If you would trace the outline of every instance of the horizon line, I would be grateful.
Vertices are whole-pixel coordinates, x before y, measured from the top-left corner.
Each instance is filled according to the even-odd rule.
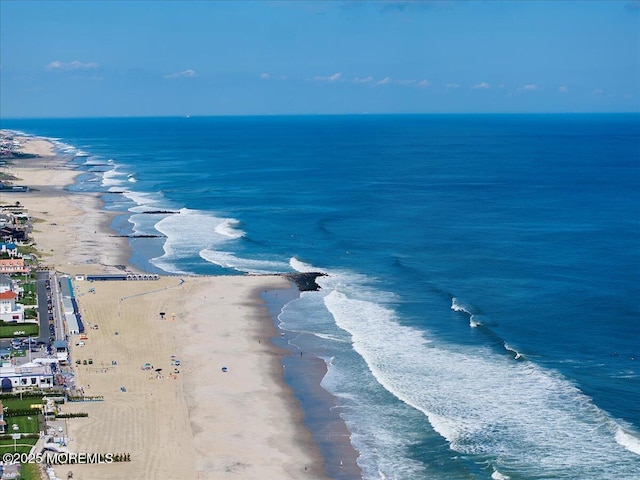
[[[356,113],[302,113],[246,114],[182,114],[138,115],[106,115],[84,116],[16,116],[6,117],[0,116],[0,121],[23,120],[40,120],[55,119],[59,120],[74,119],[110,119],[137,118],[141,119],[148,118],[179,118],[188,119],[192,118],[233,117],[303,117],[372,116],[450,116],[457,115],[461,116],[468,115],[532,115],[625,115],[636,115],[640,114],[640,109],[639,111],[575,112],[459,112],[434,112],[412,113],[405,112],[385,113],[370,113],[366,112]]]

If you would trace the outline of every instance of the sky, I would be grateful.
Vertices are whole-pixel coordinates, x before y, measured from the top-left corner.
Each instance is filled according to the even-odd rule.
[[[0,118],[220,115],[466,113],[640,112],[640,1],[519,0],[409,1],[398,0],[374,1],[258,1],[0,0]]]

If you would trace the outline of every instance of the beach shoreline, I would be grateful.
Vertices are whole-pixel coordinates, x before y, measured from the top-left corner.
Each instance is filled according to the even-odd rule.
[[[114,236],[110,226],[116,213],[104,211],[98,194],[66,191],[80,172],[72,168],[64,158],[56,156],[50,141],[21,137],[24,153],[35,153],[38,157],[15,160],[6,169],[19,178],[14,184],[31,186],[31,192],[2,194],[0,201],[9,203],[20,202],[38,222],[33,225],[37,247],[43,254],[42,263],[51,268],[71,275],[82,314],[88,325],[99,325],[99,330],[89,330],[86,346],[78,347],[70,337],[72,359],[91,358],[94,367],[75,366],[76,382],[87,394],[104,396],[104,401],[65,405],[65,413],[88,412],[90,417],[68,421],[69,450],[79,452],[131,452],[132,462],[105,465],[74,465],[74,478],[99,479],[126,478],[218,478],[223,472],[233,472],[253,478],[326,478],[322,457],[303,421],[301,406],[282,376],[282,358],[288,354],[272,342],[277,330],[260,294],[266,291],[292,288],[292,281],[280,275],[211,277],[199,276],[163,276],[156,282],[93,282],[89,293],[89,283],[78,279],[90,274],[130,271],[128,239]],[[161,378],[146,378],[143,364],[163,365]],[[223,364],[212,365],[211,351]],[[159,311],[172,312],[160,322]],[[177,369],[170,358],[182,359]],[[225,319],[213,323],[212,318]]]
[[[33,158],[11,159],[4,169],[16,178],[11,182],[17,186],[28,186],[30,191],[22,192],[0,192],[0,201],[8,203],[18,202],[28,209],[29,215],[34,218],[33,231],[37,248],[42,254],[41,263],[53,270],[66,271],[69,267],[82,265],[88,273],[96,273],[121,271],[131,253],[126,238],[118,238],[113,234],[110,225],[116,214],[102,209],[103,203],[96,192],[69,192],[65,189],[73,183],[80,172],[63,157],[55,154],[54,145],[43,140],[29,137],[17,137],[23,143],[22,152],[37,155]]]

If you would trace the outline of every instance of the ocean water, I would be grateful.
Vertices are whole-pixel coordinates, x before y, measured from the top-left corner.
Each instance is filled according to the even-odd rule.
[[[323,359],[329,368],[321,386],[336,397],[337,409],[349,429],[365,479],[640,479],[640,115],[493,115],[139,118],[36,120],[2,120],[1,127],[55,139],[59,149],[83,173],[71,190],[104,191],[105,208],[121,212],[112,226],[121,233],[162,237],[132,239],[132,262],[142,270],[180,274],[239,274],[245,272],[322,271],[321,291],[305,293],[282,308],[277,320],[292,347]]]

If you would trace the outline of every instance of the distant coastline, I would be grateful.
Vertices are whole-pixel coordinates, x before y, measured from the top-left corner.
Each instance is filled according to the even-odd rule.
[[[295,400],[284,383],[279,368],[279,350],[268,344],[273,328],[258,293],[265,290],[283,288],[293,282],[302,290],[316,288],[314,273],[279,276],[187,277],[180,288],[180,297],[153,295],[159,285],[170,293],[177,279],[173,276],[164,277],[160,283],[94,282],[96,295],[86,295],[88,287],[81,281],[74,282],[86,322],[100,324],[100,329],[90,333],[85,347],[71,349],[72,359],[92,355],[95,364],[102,356],[101,351],[112,350],[111,357],[120,349],[106,333],[118,329],[122,347],[138,351],[129,359],[120,352],[117,371],[107,376],[75,367],[76,382],[94,395],[102,395],[106,401],[80,409],[90,410],[88,419],[70,422],[71,450],[113,449],[117,444],[123,450],[132,452],[132,461],[125,466],[127,475],[138,472],[139,478],[156,478],[161,471],[173,478],[218,478],[216,472],[237,465],[261,478],[324,478],[322,460],[307,430],[294,421],[302,416]],[[12,192],[10,198],[0,192],[0,202],[19,201],[32,217],[42,219],[34,236],[44,262],[51,268],[76,276],[91,273],[107,273],[133,269],[127,265],[128,249],[126,238],[114,237],[109,227],[113,215],[100,209],[101,202],[96,194],[68,193],[63,190],[79,172],[66,168],[64,160],[53,155],[53,145],[40,139],[20,137],[20,148],[26,153],[4,168],[10,173],[14,186],[30,186],[30,192]],[[154,364],[163,364],[159,351],[181,351],[184,369],[176,378],[136,385],[141,358],[157,358]],[[208,386],[206,367],[211,352],[226,358],[230,371],[228,378],[241,382],[226,392],[213,393]],[[168,408],[191,426],[183,430],[179,446],[185,453],[183,461],[176,461],[175,426],[168,431],[156,426]],[[152,326],[156,319],[154,314],[125,336],[130,315],[142,320],[147,312],[162,309],[175,312],[189,321]],[[123,465],[108,466],[78,465],[73,468],[75,478],[98,479],[117,478]],[[145,413],[139,420],[132,419],[136,434],[126,428],[105,429],[103,422],[123,409],[143,409]],[[236,320],[225,322],[226,338],[234,330],[239,342],[232,353],[228,340],[220,344],[218,327],[205,321],[212,316],[238,316]],[[150,327],[162,329],[168,342],[146,346],[141,340]],[[237,405],[225,414],[225,424],[202,422],[213,412],[227,409],[224,405]],[[119,300],[136,291],[149,294],[138,297],[131,313],[122,309],[130,302],[117,306]],[[244,444],[252,443],[251,451],[227,442],[225,431],[244,439]],[[250,413],[246,402],[263,402],[266,408]],[[257,381],[265,385],[264,393],[252,393],[249,387]],[[202,353],[186,347],[195,342],[208,346]],[[197,331],[210,330],[204,343]],[[121,311],[116,319],[108,313],[115,307]],[[126,398],[120,391],[119,384],[127,385]],[[250,369],[242,367],[244,359],[254,364]],[[158,415],[158,420],[148,423],[150,416]],[[72,413],[77,407],[70,404],[66,409]],[[175,303],[163,307],[157,301]],[[241,310],[249,305],[250,316]],[[51,149],[42,151],[42,141]],[[257,325],[249,317],[262,319]],[[154,471],[147,468],[152,458]],[[243,339],[256,338],[255,344]],[[154,442],[143,441],[153,435]]]

